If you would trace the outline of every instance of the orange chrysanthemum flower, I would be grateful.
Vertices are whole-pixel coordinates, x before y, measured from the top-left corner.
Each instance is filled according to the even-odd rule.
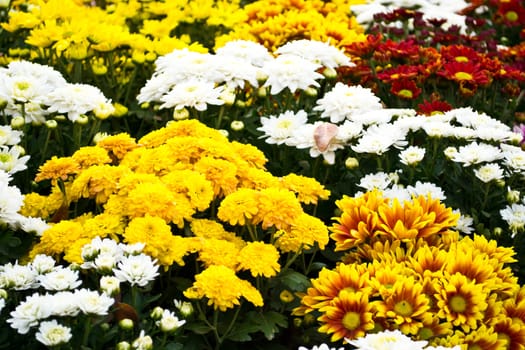
[[[320,309],[323,314],[318,319],[322,324],[318,331],[322,333],[332,334],[331,341],[335,342],[343,338],[354,339],[361,337],[374,328],[373,313],[373,302],[369,302],[367,293],[358,292],[354,293],[343,290],[330,304]]]
[[[80,170],[80,166],[76,160],[71,157],[63,157],[59,158],[54,155],[51,159],[47,160],[44,164],[40,166],[37,174],[34,181],[39,182],[45,180],[51,180],[51,184],[54,186],[56,185],[58,180],[65,181],[69,178],[69,176],[77,174]]]

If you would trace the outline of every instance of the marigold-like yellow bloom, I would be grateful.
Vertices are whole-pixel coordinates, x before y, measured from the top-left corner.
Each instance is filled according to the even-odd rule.
[[[129,135],[125,133],[120,133],[120,134],[109,136],[103,139],[97,143],[97,146],[106,149],[109,153],[110,156],[114,157],[118,160],[122,159],[128,152],[138,147],[134,138]]]
[[[223,225],[214,220],[206,219],[193,219],[190,224],[191,230],[196,237],[206,239],[213,238],[221,240],[228,241],[234,243],[237,248],[236,250],[239,250],[245,246],[246,242],[242,238],[237,236],[233,233],[225,230]]]
[[[52,225],[50,228],[43,232],[39,242],[33,247],[29,255],[33,257],[38,254],[45,254],[58,257],[68,249],[78,240],[83,237],[85,233],[81,223],[70,220],[64,220]]]
[[[171,191],[187,196],[193,206],[198,210],[203,211],[208,208],[214,197],[214,194],[212,184],[204,175],[192,170],[174,170],[161,178],[162,182],[166,184]]]
[[[119,179],[131,170],[125,167],[105,165],[95,165],[85,169],[73,180],[70,191],[70,196],[71,200],[75,201],[81,198],[94,198],[97,204],[101,204],[107,202],[109,196],[116,193],[117,191]]]
[[[238,270],[238,256],[241,248],[233,242],[231,241],[213,238],[208,238],[201,241],[198,253],[198,259],[207,267],[214,265],[222,265],[234,270]]]
[[[328,229],[324,223],[318,218],[310,215],[303,212],[290,222],[290,226],[284,230],[280,230],[275,233],[276,240],[275,244],[281,252],[298,252],[304,249],[308,249],[317,244],[321,250],[329,243]]]
[[[222,197],[232,193],[237,189],[238,181],[236,176],[237,170],[236,166],[232,163],[224,160],[210,157],[203,157],[196,162],[194,166],[194,170],[202,174],[212,183],[215,197]]]
[[[327,200],[331,192],[328,190],[315,179],[291,173],[281,178],[281,182],[283,187],[292,191],[297,195],[300,202],[307,204],[317,204],[319,199]]]
[[[97,146],[87,146],[81,148],[74,153],[72,157],[79,165],[81,169],[87,168],[93,165],[99,165],[108,164],[112,161],[105,149]]]
[[[248,242],[244,248],[242,248],[238,254],[238,270],[249,270],[253,277],[262,276],[269,278],[275,276],[280,270],[280,266],[279,262],[280,254],[274,246],[263,242],[255,241],[257,242]]]
[[[219,206],[217,213],[217,217],[221,220],[230,224],[231,225],[239,225],[254,224],[254,218],[257,214],[259,210],[258,205],[259,192],[255,190],[246,188],[241,188],[236,191],[228,195],[224,198]]]
[[[109,237],[114,240],[119,241],[119,237],[121,236],[124,231],[125,227],[124,221],[122,217],[103,212],[93,217],[88,219],[83,223],[83,227],[86,232],[89,232],[92,237],[100,237],[102,238]]]
[[[206,298],[209,306],[213,305],[214,309],[218,309],[221,311],[225,311],[230,308],[240,305],[240,298],[243,297],[255,306],[263,306],[263,300],[261,295],[258,290],[247,281],[243,280],[236,276],[234,271],[226,266],[218,265],[214,265],[209,267],[201,273],[196,275],[194,284],[184,292],[185,296],[191,299],[201,299]]]
[[[56,185],[58,180],[65,181],[72,175],[77,174],[80,170],[80,166],[76,160],[71,157],[59,157],[53,156],[51,159],[47,160],[44,164],[39,167],[38,172],[35,177],[35,181],[38,182],[45,180],[51,180],[52,186]]]
[[[294,193],[286,189],[274,188],[268,188],[260,191],[260,194],[258,198],[258,211],[256,215],[256,222],[260,222],[263,229],[266,229],[273,226],[279,229],[286,229],[304,212],[299,202]]]

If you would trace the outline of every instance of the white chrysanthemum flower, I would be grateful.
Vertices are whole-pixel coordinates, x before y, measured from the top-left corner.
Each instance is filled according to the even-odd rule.
[[[124,255],[136,255],[141,254],[146,244],[139,242],[138,243],[130,244],[125,244],[119,243],[119,246]]]
[[[423,123],[420,128],[430,137],[443,138],[455,136],[455,127],[444,121],[431,120],[427,119],[423,119]]]
[[[43,85],[58,86],[63,85],[67,83],[65,79],[60,72],[56,71],[53,67],[32,62],[28,61],[13,61],[9,63],[7,69],[8,73],[13,76],[22,75],[27,75],[35,78],[41,81]]]
[[[390,175],[384,172],[378,172],[376,173],[368,174],[361,178],[359,184],[356,186],[363,188],[368,191],[371,191],[375,189],[384,190],[388,188],[392,183],[392,179]]]
[[[48,93],[43,103],[48,106],[47,111],[50,113],[66,114],[70,121],[75,122],[79,120],[80,116],[100,108],[101,105],[107,105],[111,103],[104,95],[99,88],[88,84],[72,83],[55,89]]]
[[[512,233],[512,237],[514,237],[518,231],[522,231],[525,227],[525,205],[521,204],[517,204],[515,203],[500,210],[500,214],[503,220],[506,221],[513,234]]]
[[[80,267],[85,269],[96,268],[97,266],[94,261],[99,255],[104,255],[113,256],[117,261],[123,254],[120,244],[110,238],[106,238],[102,239],[97,236],[89,243],[83,246],[81,250],[81,256],[84,262]]]
[[[248,62],[242,59],[231,56],[225,56],[215,55],[216,64],[216,68],[221,77],[220,81],[216,83],[225,83],[229,89],[234,89],[238,87],[243,89],[245,85],[245,82],[249,82],[252,87],[258,87],[258,83],[257,76],[259,69]]]
[[[309,148],[309,153],[311,157],[316,158],[322,155],[324,160],[329,164],[335,164],[335,151],[344,148],[348,137],[348,129],[341,130],[337,125],[326,122],[322,122],[318,121],[313,124],[306,124],[293,131],[292,135],[286,142],[287,146],[292,146],[301,149]]]
[[[327,345],[327,344],[324,343],[318,346],[314,346],[313,348],[307,348],[303,346],[299,346],[298,350],[344,350],[344,348],[343,347],[337,348],[332,348]]]
[[[5,183],[0,184],[0,193],[3,193],[0,197],[0,222],[6,223],[12,227],[16,228],[19,222],[22,217],[18,212],[23,205],[24,197],[21,192],[19,188],[15,186],[10,186]]]
[[[21,149],[15,145],[11,147],[4,146],[0,146],[0,169],[10,174],[13,174],[20,171],[27,169],[27,163],[30,157],[29,155],[21,155]]]
[[[20,265],[16,262],[16,264],[8,263],[0,267],[0,288],[11,289],[20,291],[38,288],[39,284],[37,278],[38,274],[32,267],[31,265]]]
[[[329,118],[332,123],[338,123],[346,119],[355,114],[369,112],[367,111],[372,110],[371,114],[382,108],[381,101],[370,89],[359,86],[351,86],[338,82],[334,87],[321,98],[317,100],[316,105],[312,110],[321,112],[321,118]],[[360,123],[362,120],[351,119]]]
[[[5,300],[4,298],[0,298],[0,314],[5,306]]]
[[[355,66],[347,55],[338,48],[327,43],[314,40],[303,39],[299,40],[290,41],[278,48],[274,53],[279,55],[286,54],[291,54],[299,56],[314,63],[319,64],[325,67],[334,69],[341,66]]]
[[[138,255],[125,256],[117,263],[117,268],[113,270],[116,277],[121,281],[130,283],[132,286],[137,285],[142,287],[146,286],[149,282],[153,281],[158,274],[158,270],[159,266],[156,264],[156,260],[152,260],[150,256],[143,254]]]
[[[102,276],[100,279],[100,288],[102,292],[110,296],[113,296],[120,291],[120,280],[117,278],[113,276]]]
[[[457,139],[470,141],[475,139],[478,138],[478,131],[465,127],[463,127],[453,126],[453,135],[449,135]]]
[[[391,147],[400,148],[406,146],[407,142],[406,140],[407,130],[397,127],[392,124],[382,124],[378,125],[372,125],[364,132],[362,137],[358,140],[357,144],[350,147],[357,153],[367,153],[381,155],[388,151]]]
[[[519,147],[514,146],[505,144],[500,144],[503,154],[504,164],[517,172],[521,172],[525,171],[525,152]]]
[[[262,117],[260,119],[262,126],[256,129],[259,130],[265,134],[260,138],[265,138],[267,143],[272,144],[283,144],[291,137],[293,132],[307,123],[307,114],[303,109],[296,112],[292,111],[286,111],[277,116]]]
[[[78,271],[75,271],[68,267],[55,267],[52,271],[42,275],[37,276],[41,286],[50,291],[59,291],[72,290],[81,285],[83,281],[79,280],[79,275]]]
[[[160,105],[160,108],[175,108],[176,111],[188,107],[194,108],[199,111],[203,111],[207,109],[207,104],[216,105],[220,105],[224,104],[224,101],[220,99],[221,93],[224,88],[223,86],[215,86],[215,83],[202,80],[191,79],[177,84],[168,92],[160,98],[160,101],[165,103]]]
[[[363,126],[361,123],[357,123],[349,120],[347,120],[342,124],[338,125],[338,131],[337,138],[343,142],[344,143],[346,143],[362,135],[363,130]]]
[[[142,329],[139,335],[132,343],[132,348],[138,350],[148,350],[153,349],[153,342],[152,338],[148,335],[145,335],[144,329],[143,331]]]
[[[299,89],[304,90],[310,87],[319,87],[317,80],[325,78],[317,71],[321,66],[295,55],[287,54],[280,55],[274,59],[265,63],[262,70],[268,77],[263,87],[270,87],[270,94],[275,95],[287,88],[293,93]]]
[[[453,347],[435,346],[428,346],[423,350],[461,350],[461,346],[459,345],[457,345]]]
[[[31,262],[31,267],[34,269],[37,274],[44,274],[52,271],[55,266],[56,262],[54,258],[48,255],[44,254],[39,254],[35,256]]]
[[[103,274],[106,273],[110,273],[116,266],[118,259],[120,259],[120,256],[115,256],[114,254],[102,253],[101,253],[94,259],[93,263],[94,267],[97,271],[98,272]]]
[[[407,186],[407,189],[411,195],[417,197],[421,195],[426,197],[430,195],[434,199],[440,199],[438,200],[443,201],[447,198],[442,188],[437,185],[433,183],[427,182],[416,181],[415,186]]]
[[[472,142],[464,146],[460,146],[457,153],[452,157],[452,160],[459,163],[463,163],[464,167],[485,162],[492,162],[502,158],[503,156],[502,152],[498,147],[483,143]]]
[[[502,168],[496,163],[490,163],[481,166],[477,169],[474,169],[475,176],[483,182],[486,183],[496,180],[501,179],[505,176]]]
[[[157,328],[158,327],[159,327],[161,331],[167,333],[176,331],[179,328],[187,322],[185,320],[181,320],[176,316],[174,312],[167,310],[163,310],[162,316],[161,316],[160,320],[156,321]]]
[[[369,333],[362,337],[354,340],[348,339],[344,339],[350,344],[354,346],[358,350],[384,349],[393,350],[423,350],[428,342],[426,341],[415,341],[398,330],[387,330],[377,333]]]
[[[214,55],[207,53],[203,53],[192,51],[185,49],[177,49],[166,55],[158,57],[155,63],[156,65],[156,71],[154,76],[161,73],[166,74],[171,80],[172,84],[178,84],[190,79],[199,80],[210,82],[217,82],[225,80],[217,68],[218,63]]]
[[[23,135],[23,132],[18,130],[13,130],[11,126],[7,125],[1,125],[0,128],[0,145],[5,145],[10,146],[15,145],[20,143]]]
[[[45,321],[41,322],[38,330],[35,336],[38,341],[46,346],[51,347],[56,346],[67,343],[72,337],[71,329],[58,323],[55,319],[50,321]]]
[[[75,293],[70,291],[60,291],[48,296],[49,302],[53,305],[52,314],[56,316],[65,317],[74,317],[78,315],[81,311],[78,305],[77,297]]]
[[[394,124],[394,125],[413,132],[420,130],[425,122],[426,115],[425,117],[418,115],[406,115],[400,117],[392,123]]]
[[[18,228],[23,231],[29,233],[33,233],[37,236],[42,236],[43,232],[50,228],[50,225],[46,221],[41,218],[37,217],[25,217],[21,215],[18,221]]]
[[[139,93],[136,98],[140,104],[147,102],[160,102],[162,96],[169,92],[177,82],[171,77],[167,74],[163,73],[154,74],[154,76],[147,81],[145,85],[141,88]]]
[[[404,150],[400,152],[399,157],[401,163],[411,166],[419,164],[423,159],[425,154],[426,149],[421,147],[415,146],[409,146]]]
[[[460,214],[460,216],[456,225],[454,228],[458,231],[459,231],[466,234],[470,234],[474,231],[473,224],[473,219],[471,216],[462,214],[461,213],[458,209],[454,210],[453,211],[454,214]]]
[[[11,318],[7,319],[7,323],[9,323],[13,329],[16,329],[19,334],[26,334],[29,332],[30,328],[38,325],[40,320],[47,318],[52,315],[53,304],[50,303],[49,295],[43,296],[35,293],[32,295],[27,297],[25,301],[21,302],[10,314]]]
[[[256,42],[244,40],[233,40],[229,41],[221,47],[216,50],[216,56],[230,56],[239,58],[244,60],[257,67],[261,67],[268,61],[273,60],[273,57],[264,45]]]
[[[110,297],[105,294],[100,294],[96,291],[93,291],[85,289],[81,289],[79,290],[75,290],[74,295],[77,301],[77,305],[80,310],[85,314],[98,315],[107,315],[111,307],[114,303],[114,299]]]
[[[193,314],[194,310],[192,305],[191,302],[174,299],[174,304],[175,306],[184,317],[187,317]]]
[[[401,186],[397,184],[393,184],[390,188],[387,188],[382,191],[382,195],[383,197],[391,200],[392,202],[395,198],[396,199],[401,203],[412,200],[412,196],[410,192],[408,191],[406,187]]]

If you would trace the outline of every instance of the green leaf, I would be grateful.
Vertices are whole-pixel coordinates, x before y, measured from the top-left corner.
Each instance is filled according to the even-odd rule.
[[[243,323],[235,326],[235,328],[228,334],[227,339],[237,342],[244,342],[252,340],[250,333],[254,333],[259,331],[260,327],[258,325],[250,323]]]
[[[248,316],[252,323],[257,325],[260,331],[262,331],[268,340],[272,340],[275,336],[275,334],[279,331],[279,327],[287,327],[288,323],[287,318],[283,315],[277,312],[273,311],[269,311],[264,313],[252,311],[248,315]]]
[[[294,291],[303,290],[310,286],[310,282],[308,278],[304,275],[298,272],[291,270],[287,270],[277,277],[286,287]]]
[[[201,335],[209,333],[211,330],[211,329],[206,323],[202,322],[197,322],[195,323],[189,323],[185,325],[185,329],[189,330],[197,334],[199,334]]]

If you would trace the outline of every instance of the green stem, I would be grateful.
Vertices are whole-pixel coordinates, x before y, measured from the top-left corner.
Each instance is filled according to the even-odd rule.
[[[227,337],[230,332],[235,324],[241,309],[242,303],[237,307],[232,319],[229,324],[222,336],[220,340],[220,343],[222,343],[226,337]]]
[[[84,331],[82,339],[82,348],[87,348],[89,337],[89,335],[91,331],[91,321],[90,317],[87,317],[85,324]]]

